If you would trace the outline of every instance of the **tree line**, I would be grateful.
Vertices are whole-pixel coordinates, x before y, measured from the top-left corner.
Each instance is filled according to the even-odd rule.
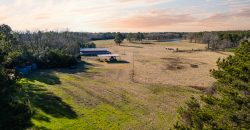
[[[125,38],[130,42],[132,42],[132,43],[136,41],[142,42],[143,39],[145,39],[144,35],[145,34],[140,32],[136,33],[123,33],[123,34],[119,32],[117,32],[115,36],[114,40],[117,45],[119,45],[123,42]]]
[[[183,37],[186,33],[182,32],[163,32],[159,33],[145,33],[144,36],[145,34],[145,39],[150,40],[155,40],[159,41],[163,40],[176,39],[182,39]]]
[[[126,37],[128,41],[132,42],[133,41],[142,41],[143,39],[150,40],[155,40],[159,41],[173,39],[182,39],[185,34],[186,36],[186,33],[170,32],[155,33],[151,32],[153,33],[143,33],[139,32],[137,33],[126,33]]]
[[[145,39],[144,33],[139,32],[137,33],[130,33],[126,34],[126,38],[129,42],[140,41],[140,42],[144,39]]]
[[[36,63],[39,68],[45,68],[64,67],[68,67],[77,64],[77,57],[79,57],[79,47],[95,47],[94,43],[89,43],[89,39],[86,34],[82,33],[74,32],[53,32],[55,31],[45,32],[41,31],[33,32],[25,31],[27,32],[13,32],[13,38],[15,42],[11,46],[11,50],[13,50],[9,55],[8,60],[9,61],[5,63],[5,67],[14,69],[12,68],[19,66],[24,66],[31,63]]]
[[[146,40],[152,40],[161,41],[173,39],[181,39],[188,34],[183,32],[180,33],[176,32],[169,32],[155,33],[151,32],[153,33],[145,33],[141,32],[135,33],[122,33],[118,32],[117,34],[116,32],[115,38],[114,36],[115,41],[119,46],[121,42],[122,43],[125,38],[130,42],[141,42],[145,39]]]
[[[208,49],[214,49],[212,50],[221,49],[230,48],[234,48],[239,46],[241,41],[248,40],[250,39],[250,31],[218,31],[216,32],[206,32],[188,33],[187,35],[183,36],[190,41],[188,42],[200,43],[207,44],[208,45]]]
[[[85,33],[86,35],[86,37],[90,38],[88,39],[93,41],[98,40],[107,40],[114,39],[116,34],[116,32],[107,32],[105,33]]]

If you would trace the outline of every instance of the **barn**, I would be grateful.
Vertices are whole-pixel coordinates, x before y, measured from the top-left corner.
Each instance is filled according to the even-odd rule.
[[[111,52],[107,49],[109,48],[81,48],[80,51],[80,55],[85,56],[95,56],[105,54],[111,54]]]

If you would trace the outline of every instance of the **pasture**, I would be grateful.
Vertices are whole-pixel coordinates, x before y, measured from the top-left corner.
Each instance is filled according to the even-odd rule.
[[[100,64],[106,67],[112,67],[112,72],[109,71],[105,73],[114,80],[129,81],[131,77],[129,73],[134,70],[134,81],[143,84],[164,84],[176,86],[185,86],[194,87],[202,89],[212,86],[215,80],[210,76],[210,69],[216,68],[216,62],[219,57],[224,58],[230,55],[230,53],[222,52],[218,52],[206,51],[206,45],[202,44],[188,43],[187,41],[173,42],[161,42],[147,41],[146,44],[124,42],[121,46],[116,46],[113,41],[96,41],[97,47],[106,47],[110,48],[110,51],[121,55],[121,59],[130,63],[131,64]],[[172,50],[168,50],[166,48],[177,49],[181,52],[173,52]],[[197,65],[197,67],[192,67],[192,65]],[[191,51],[193,50],[200,50],[198,51]],[[180,51],[184,50],[184,52]]]
[[[205,50],[206,46],[201,44],[193,44],[182,41],[179,43],[158,43],[151,41],[146,44],[137,44],[125,42],[120,46],[116,46],[112,40],[108,41],[95,41],[98,47],[108,47],[112,53],[120,54],[122,63],[116,64],[109,64],[105,62],[99,62],[97,58],[82,57],[82,61],[76,68],[38,71],[19,81],[24,87],[24,98],[30,99],[30,103],[34,108],[35,114],[32,119],[35,129],[114,129],[164,129],[171,128],[177,119],[176,111],[180,106],[184,105],[184,102],[192,96],[199,97],[203,90],[211,86],[215,80],[209,75],[209,70],[216,67],[216,60],[220,57],[225,57],[230,54],[223,52],[200,51],[194,52],[175,52],[166,50],[165,47],[176,48],[180,50],[187,50],[198,49]],[[198,68],[191,67],[191,64],[198,65]]]

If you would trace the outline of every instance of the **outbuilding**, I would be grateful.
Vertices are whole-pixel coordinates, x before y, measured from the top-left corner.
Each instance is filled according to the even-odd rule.
[[[105,54],[111,54],[111,52],[107,49],[109,48],[81,48],[80,51],[80,55],[85,56],[95,56]]]

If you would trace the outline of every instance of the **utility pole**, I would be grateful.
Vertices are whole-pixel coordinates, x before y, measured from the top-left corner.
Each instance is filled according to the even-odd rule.
[[[132,78],[131,76],[133,83],[134,81],[135,70],[134,63],[134,51],[132,57],[133,62],[132,65],[133,63],[132,68],[132,76],[131,74]]]

